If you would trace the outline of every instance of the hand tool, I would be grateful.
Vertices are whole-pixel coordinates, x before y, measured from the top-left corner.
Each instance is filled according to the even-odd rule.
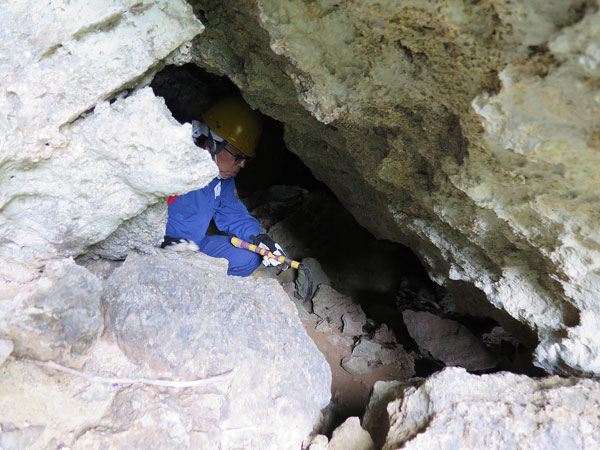
[[[283,264],[286,264],[293,268],[303,271],[306,279],[306,291],[303,297],[304,301],[308,300],[312,297],[313,279],[312,274],[309,268],[299,262],[283,256],[279,256],[275,255],[267,249],[259,247],[236,237],[231,237],[231,243],[238,248],[243,248],[263,256],[266,256],[275,260]]]

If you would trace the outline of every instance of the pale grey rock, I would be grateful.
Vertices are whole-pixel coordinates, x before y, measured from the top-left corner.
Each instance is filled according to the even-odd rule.
[[[328,342],[332,345],[339,348],[347,348],[349,351],[353,345],[353,341],[352,337],[346,336],[341,334],[334,333],[327,337]],[[315,330],[319,331],[317,328],[318,324]],[[327,330],[330,332],[333,330]]]
[[[0,70],[4,75],[0,100],[0,127],[5,134],[2,143],[2,163],[12,159],[21,170],[28,165],[46,159],[53,153],[62,148],[69,138],[62,128],[104,100],[125,89],[139,86],[142,77],[159,62],[203,30],[203,26],[193,15],[190,7],[185,2],[160,0],[136,2],[131,0],[116,0],[109,3],[76,1],[61,3],[50,2],[42,5],[28,1],[3,5],[0,14],[3,48],[11,51],[4,51],[0,60]]]
[[[27,1],[3,5],[0,9],[0,40],[5,51],[0,52],[0,72],[4,74],[0,93],[0,159],[2,186],[0,197],[0,231],[4,238],[0,245],[0,281],[7,285],[31,282],[46,260],[79,255],[90,245],[103,240],[124,222],[136,216],[161,198],[202,186],[216,173],[208,158],[198,154],[190,139],[190,130],[175,123],[167,109],[148,91],[141,91],[110,105],[105,100],[128,96],[131,90],[147,84],[162,60],[202,31],[203,27],[185,1],[144,1],[116,0],[110,3],[73,1],[65,4],[53,2],[42,5]]]
[[[108,330],[117,342],[110,341],[105,334],[97,341],[78,373],[66,373],[64,369],[39,367],[33,360],[8,358],[0,372],[0,423],[13,426],[2,438],[9,442],[29,443],[31,435],[22,433],[33,423],[39,432],[31,449],[61,448],[84,449],[92,448],[155,449],[237,448],[296,449],[310,432],[321,408],[329,402],[331,379],[329,366],[305,333],[291,303],[275,280],[227,277],[227,261],[196,253],[185,253],[157,250],[154,255],[131,255],[120,268],[114,268],[105,283],[110,311],[106,319],[117,315],[118,303],[125,308],[119,315],[128,317],[124,329],[109,324]],[[176,382],[201,380],[208,376],[196,387],[176,388]],[[169,387],[159,388],[147,385],[139,380],[173,383]],[[80,272],[87,269],[74,265]]]
[[[330,400],[331,372],[326,360],[306,334],[299,320],[294,306],[276,281],[268,278],[246,278],[230,277],[213,270],[202,270],[188,261],[188,255],[165,251],[143,257],[132,252],[121,267],[107,280],[103,302],[108,332],[131,361],[150,366],[153,370],[170,372],[173,377],[191,379],[230,371],[234,373],[227,395],[218,402],[218,433],[207,438],[211,446],[219,444],[224,448],[259,448],[286,449],[299,448],[303,439],[309,434],[320,411]],[[158,424],[161,416],[157,415],[150,419]],[[113,442],[114,436],[104,442]]]
[[[313,312],[320,318],[336,326],[345,334],[353,336],[363,334],[362,327],[366,322],[366,316],[359,304],[354,303],[351,297],[341,294],[328,285],[322,284],[317,290],[313,298]]]
[[[28,439],[28,445],[1,448],[23,448],[40,449],[57,448],[61,443],[70,448],[74,437],[73,432],[77,433],[82,432],[87,425],[97,423],[110,405],[113,395],[119,389],[105,384],[91,384],[85,379],[42,369],[29,361],[20,361],[9,358],[0,371],[0,422],[2,426],[1,440],[10,440],[14,443],[18,438],[20,443],[25,444],[21,439]],[[39,428],[43,426],[43,432],[38,434]],[[36,431],[34,440],[31,431]],[[11,428],[6,427],[6,424],[12,424]],[[32,430],[26,431],[32,425]]]
[[[399,378],[405,379],[414,375],[414,358],[404,350],[402,346],[396,343],[395,339],[391,342],[382,344],[366,338],[362,336],[354,347],[350,356],[344,357],[341,362],[342,367],[348,372],[352,374],[363,374],[371,372],[377,367],[388,366],[393,370],[395,375]]]
[[[99,280],[103,281],[109,278],[114,270],[122,265],[122,261],[118,261],[106,259],[98,257],[93,257],[87,258],[78,259],[77,262],[80,265],[84,267],[96,276]]]
[[[187,251],[181,254],[179,253],[181,252],[173,251],[168,247],[164,249],[155,249],[153,254],[158,255],[162,258],[172,261],[177,264],[181,264],[182,260],[189,266],[194,269],[215,274],[224,275],[226,274],[228,267],[228,261],[223,258],[215,258],[196,251]]]
[[[390,419],[387,410],[387,405],[399,397],[411,384],[420,383],[420,378],[418,382],[413,380],[407,382],[399,381],[377,381],[373,386],[363,418],[362,426],[367,430],[372,438],[376,448],[382,448],[385,443],[387,434],[390,426]]]
[[[600,418],[594,413],[600,405],[600,385],[597,381],[585,379],[552,377],[537,379],[506,373],[490,375],[471,375],[461,368],[448,368],[426,379],[416,379],[407,383],[393,383],[390,392],[394,392],[396,398],[392,401],[386,396],[389,429],[382,449],[389,450],[398,448],[415,449],[444,448],[455,447],[469,449],[518,447],[536,449],[592,449],[600,445]],[[364,427],[370,431],[374,421],[367,414]]]
[[[105,102],[98,105],[88,117],[73,124],[70,128],[70,140],[64,151],[56,152],[43,164],[12,175],[12,183],[1,193],[7,201],[0,216],[0,224],[5,240],[0,246],[0,256],[33,264],[51,258],[80,255],[90,246],[107,238],[125,221],[142,213],[148,206],[173,193],[185,192],[194,187],[201,187],[214,177],[216,170],[207,152],[200,152],[190,139],[191,125],[181,126],[174,121],[163,102],[155,97],[150,89],[146,88],[113,103]],[[143,228],[144,220],[133,220],[133,232],[120,234],[126,244],[130,235]],[[163,226],[154,222],[147,240],[153,242]],[[118,253],[122,255],[125,247],[121,242]],[[146,242],[142,234],[135,239]]]
[[[319,434],[318,435],[312,436],[306,446],[303,446],[303,449],[310,450],[327,450],[327,446],[329,441],[326,435]]]
[[[164,201],[150,206],[140,214],[123,223],[110,235],[103,241],[95,245],[87,252],[107,259],[123,260],[131,250],[147,253],[160,246],[164,238],[167,219],[167,203]]]
[[[3,364],[6,359],[12,352],[14,348],[14,345],[11,340],[1,339],[0,340],[0,366]]]
[[[129,361],[117,346],[101,338],[78,375],[58,370],[41,368],[30,360],[15,360],[10,358],[0,374],[0,421],[3,425],[0,439],[13,443],[18,439],[22,445],[36,439],[32,446],[6,448],[29,448],[33,449],[64,448],[82,449],[110,447],[127,449],[148,448],[210,448],[216,434],[226,392],[231,383],[231,379],[204,380],[200,386],[184,388],[157,388],[138,383],[134,379],[177,381],[170,373],[153,371],[144,365],[136,366]],[[96,376],[103,376],[107,381],[98,382]],[[122,379],[133,379],[129,385]]]
[[[486,349],[483,343],[464,326],[452,320],[441,318],[428,312],[421,312],[406,310],[403,314],[404,322],[410,335],[419,346],[423,355],[429,355],[449,366],[460,366],[472,371],[489,369],[495,367],[499,361]]]
[[[319,320],[315,326],[315,330],[322,333],[330,333],[334,331],[331,326],[329,322],[326,320]]]
[[[79,365],[85,360],[103,329],[103,324],[100,301],[102,290],[101,284],[97,277],[84,268],[69,259],[49,263],[38,279],[21,291],[10,300],[3,301],[0,311],[0,338],[11,340],[14,345],[14,355],[56,360],[68,365]]]
[[[349,417],[339,427],[335,429],[327,446],[327,450],[375,450],[374,444],[369,433],[362,428],[358,417]]]
[[[347,335],[356,336],[363,334],[363,326],[367,322],[365,313],[359,314],[352,312],[342,314],[340,318],[342,322],[342,332]]]
[[[149,388],[131,387],[119,391],[114,397],[112,402],[104,417],[93,427],[85,429],[72,446],[72,450],[81,450],[93,448],[115,448],[131,450],[142,448],[163,449],[175,448],[182,449],[201,449],[218,448],[215,438],[219,433],[218,425],[219,415],[227,406],[222,392],[217,391],[213,388],[204,393],[176,394],[170,392],[158,393]],[[233,448],[226,445],[221,448]]]
[[[10,424],[0,424],[0,448],[8,450],[15,449],[25,449],[30,448],[33,446],[40,435],[44,430],[44,426],[27,426],[23,428],[16,428]]]

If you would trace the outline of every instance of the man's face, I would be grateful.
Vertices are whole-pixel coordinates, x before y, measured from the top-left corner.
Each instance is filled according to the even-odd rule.
[[[219,169],[219,172],[222,178],[235,177],[241,169],[245,167],[246,161],[248,158],[232,144],[227,144],[226,147],[215,156],[215,161]]]

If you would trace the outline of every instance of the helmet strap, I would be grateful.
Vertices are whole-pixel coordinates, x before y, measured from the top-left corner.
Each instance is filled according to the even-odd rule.
[[[209,131],[208,135],[208,139],[209,149],[210,153],[213,158],[224,149],[228,142],[224,139],[220,142],[215,141],[213,137],[211,132]],[[211,149],[215,148],[215,150],[214,151]]]

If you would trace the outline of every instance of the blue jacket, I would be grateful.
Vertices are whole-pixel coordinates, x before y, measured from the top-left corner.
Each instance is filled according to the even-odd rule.
[[[175,238],[184,238],[192,240],[201,246],[200,241],[205,237],[208,226],[213,218],[219,230],[235,235],[244,240],[251,241],[250,236],[262,233],[257,220],[250,215],[246,207],[239,199],[233,178],[221,179],[215,178],[205,187],[177,197],[168,207],[168,219],[166,227],[166,235]]]

